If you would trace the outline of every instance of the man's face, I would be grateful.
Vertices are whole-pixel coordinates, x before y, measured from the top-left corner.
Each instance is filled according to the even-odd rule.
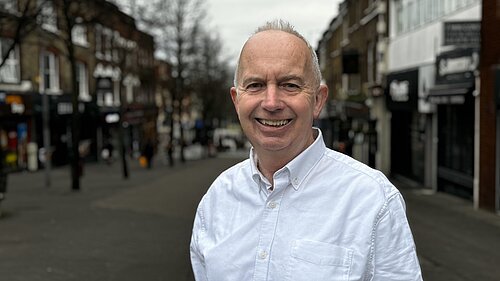
[[[317,118],[326,99],[328,90],[325,85],[319,86],[315,82],[309,50],[304,42],[296,36],[280,31],[264,31],[253,36],[246,44],[241,55],[237,89],[233,87],[230,92],[243,130],[257,152],[282,152],[293,157],[297,155],[313,142],[312,125],[313,119]]]

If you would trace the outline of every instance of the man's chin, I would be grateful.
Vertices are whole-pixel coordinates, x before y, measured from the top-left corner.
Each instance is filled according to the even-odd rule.
[[[260,142],[256,148],[263,151],[270,152],[277,152],[285,150],[286,146],[284,142],[281,140],[274,140],[272,141]]]

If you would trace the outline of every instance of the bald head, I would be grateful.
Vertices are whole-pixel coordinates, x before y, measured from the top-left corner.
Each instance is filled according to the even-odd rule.
[[[241,51],[236,68],[234,79],[234,86],[237,87],[240,79],[242,64],[242,58],[244,58],[248,50],[247,46],[255,46],[254,44],[264,37],[273,36],[277,39],[284,33],[288,35],[292,35],[298,42],[297,46],[303,46],[302,51],[306,51],[307,63],[304,67],[309,68],[313,77],[313,82],[314,86],[319,87],[321,80],[321,74],[317,56],[313,48],[303,36],[293,28],[293,26],[287,22],[282,20],[278,20],[269,22],[264,25],[259,27],[255,32],[245,43]],[[263,42],[259,47],[264,48],[270,47],[263,44],[272,44],[274,48],[286,47],[287,43],[286,40],[290,40],[290,37],[284,41],[282,40],[275,40],[271,43],[267,42]],[[262,33],[266,33],[267,36],[258,36]]]

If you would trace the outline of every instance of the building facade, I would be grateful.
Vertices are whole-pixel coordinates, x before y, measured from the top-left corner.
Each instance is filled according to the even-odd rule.
[[[387,8],[386,1],[378,0],[346,0],[339,5],[339,13],[331,22],[318,45],[319,58],[324,82],[329,86],[331,99],[327,105],[323,119],[322,126],[327,128],[327,142],[333,147],[385,172],[389,172],[387,164],[389,152],[386,139],[388,135],[387,116],[384,104],[381,100],[387,36]]]
[[[318,45],[318,51],[324,82],[329,86],[332,98],[320,124],[330,129],[331,146],[340,150],[345,150],[354,157],[381,170],[388,175],[413,182],[432,190],[445,192],[469,199],[475,207],[498,211],[500,207],[500,132],[500,106],[499,41],[496,30],[500,16],[498,1],[489,1],[486,6],[479,0],[393,0],[381,1],[345,0],[340,4],[338,14],[333,18]],[[368,116],[359,112],[365,110],[365,105],[369,111]],[[352,150],[346,149],[352,137]],[[375,138],[364,138],[374,132]],[[363,138],[359,138],[359,132],[363,132]]]
[[[420,1],[412,0],[390,0],[389,5],[390,14],[389,27],[388,64],[386,83],[386,94],[387,104],[392,116],[391,121],[392,132],[391,143],[391,173],[413,180],[435,190],[448,192],[474,200],[477,187],[477,149],[478,145],[476,131],[479,122],[476,114],[478,88],[476,82],[478,75],[479,50],[478,29],[481,18],[481,0]]]
[[[500,101],[500,38],[496,27],[500,25],[500,3],[497,1],[484,1],[482,9],[481,41],[480,62],[480,81],[481,89],[479,110],[480,126],[479,130],[480,134],[479,141],[480,145],[479,156],[479,165],[480,163],[479,175],[478,207],[485,209],[500,212]]]
[[[110,142],[117,148],[119,139],[118,128],[124,126],[126,146],[128,152],[140,151],[140,139],[156,138],[156,119],[157,112],[154,97],[154,41],[152,36],[137,29],[134,19],[120,11],[115,5],[103,0],[83,1],[70,1],[68,14],[72,20],[70,29],[67,24],[62,1],[8,0],[1,1],[2,25],[0,32],[0,49],[3,55],[13,46],[0,71],[0,137],[2,148],[6,153],[5,160],[11,169],[27,169],[34,170],[50,156],[52,165],[67,165],[71,139],[71,121],[74,116],[72,103],[74,95],[78,95],[78,109],[80,117],[80,155],[88,160],[98,160],[103,146]],[[72,65],[75,65],[75,86],[73,86]],[[31,15],[31,21],[24,21],[26,15]],[[15,33],[17,29],[22,30],[22,34]]]

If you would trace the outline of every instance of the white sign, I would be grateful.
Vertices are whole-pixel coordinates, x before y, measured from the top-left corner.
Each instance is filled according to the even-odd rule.
[[[389,92],[393,101],[396,102],[407,102],[409,99],[409,85],[410,85],[409,81],[402,81],[394,80],[390,83],[390,87]]]

